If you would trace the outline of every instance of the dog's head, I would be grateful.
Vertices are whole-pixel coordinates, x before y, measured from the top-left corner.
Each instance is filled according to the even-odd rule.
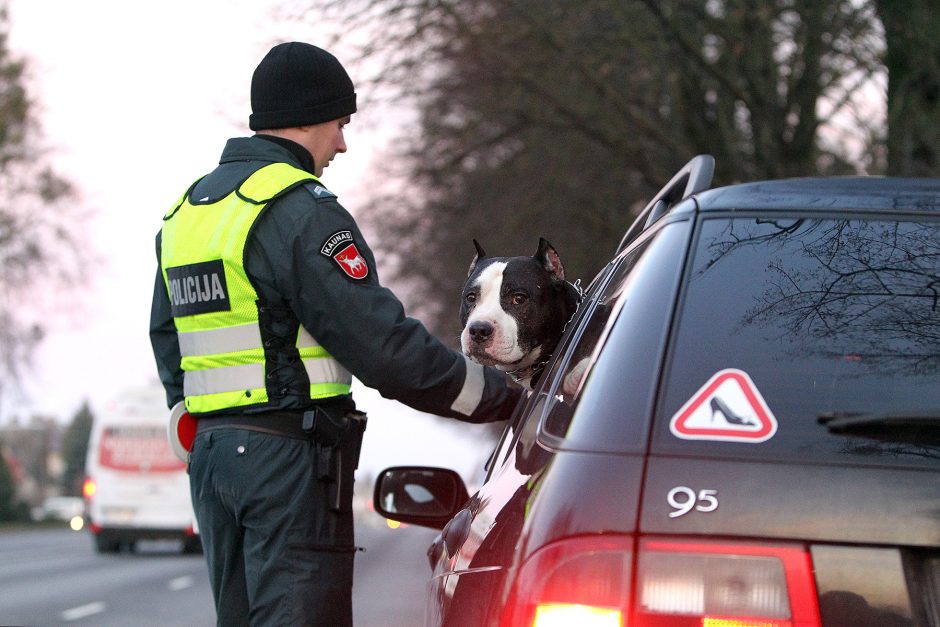
[[[523,382],[532,375],[527,370],[547,359],[554,349],[568,321],[578,307],[579,291],[565,280],[565,272],[557,252],[546,239],[541,239],[535,256],[501,257],[488,257],[478,242],[474,240],[477,253],[470,266],[463,292],[460,314],[462,326],[461,345],[463,353],[476,362],[512,373],[521,372]]]

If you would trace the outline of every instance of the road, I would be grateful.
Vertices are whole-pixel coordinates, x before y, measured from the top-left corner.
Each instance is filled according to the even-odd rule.
[[[94,550],[89,533],[64,528],[0,532],[0,625],[68,625],[105,627],[190,626],[215,625],[214,612],[203,556],[181,555],[175,542],[140,543],[135,553],[99,555]],[[375,514],[364,513],[357,521],[357,543],[366,549],[356,557],[354,611],[356,627],[408,627],[422,624],[424,604],[424,584],[429,572],[424,552],[435,532],[415,527],[392,530]]]

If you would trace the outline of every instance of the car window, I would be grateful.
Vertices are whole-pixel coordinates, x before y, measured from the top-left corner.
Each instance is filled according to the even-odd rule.
[[[551,390],[546,390],[546,396],[553,394],[559,395],[549,406],[543,428],[547,434],[560,438],[564,438],[575,408],[579,402],[585,382],[596,359],[596,353],[606,337],[609,322],[615,311],[619,311],[621,300],[632,276],[631,272],[649,244],[648,239],[624,256],[617,265],[606,288],[592,307],[590,313],[582,324],[577,341],[564,360],[559,361],[559,373],[553,373],[556,383]]]
[[[638,451],[645,444],[655,390],[655,382],[660,370],[665,338],[688,240],[691,222],[686,220],[665,224],[631,247],[621,258],[586,320],[579,327],[577,337],[552,375],[552,386],[548,393],[541,433],[547,445],[567,450],[613,451]]]
[[[836,461],[850,457],[853,461],[883,464],[939,464],[940,448],[921,437],[903,438],[904,426],[871,429],[864,435],[831,433],[824,421],[861,415],[934,415],[940,411],[940,223],[931,220],[909,221],[858,219],[769,219],[729,217],[703,220],[694,251],[664,381],[664,392],[657,416],[654,443],[656,452],[726,455],[766,458]],[[938,442],[936,421],[932,426],[933,442]]]
[[[504,430],[497,446],[487,464],[487,480],[506,459],[525,431],[528,436],[524,446],[531,447],[534,443],[537,424],[542,414],[546,398],[561,361],[559,356],[564,354],[573,340],[573,332],[583,325],[582,320],[588,316],[598,295],[609,280],[615,265],[611,262],[597,274],[584,293],[577,310],[569,322],[552,358],[548,361],[544,374],[535,382],[534,390],[528,393],[525,399]]]

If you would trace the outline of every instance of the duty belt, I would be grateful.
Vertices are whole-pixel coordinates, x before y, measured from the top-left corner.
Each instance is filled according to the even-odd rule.
[[[324,446],[333,447],[357,432],[361,433],[365,428],[366,416],[363,412],[349,411],[341,416],[335,418],[327,411],[321,408],[316,408],[303,412],[267,412],[262,414],[197,418],[197,433],[226,428],[237,428],[305,440],[312,440]]]
[[[270,412],[251,416],[230,416],[197,418],[197,434],[223,428],[237,428],[305,440],[313,439],[312,434],[304,431],[301,412]]]

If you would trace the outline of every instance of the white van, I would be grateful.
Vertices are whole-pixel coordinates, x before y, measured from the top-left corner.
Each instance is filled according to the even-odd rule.
[[[131,392],[110,403],[95,417],[90,437],[86,463],[86,477],[83,488],[86,525],[93,535],[98,552],[115,552],[125,548],[133,550],[138,539],[180,539],[184,552],[200,552],[201,546],[192,505],[186,466],[171,451],[167,436],[168,413],[162,388],[155,388]]]

